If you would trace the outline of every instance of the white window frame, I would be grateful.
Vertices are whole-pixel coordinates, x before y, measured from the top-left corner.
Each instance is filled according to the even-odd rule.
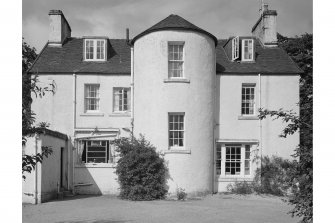
[[[85,84],[84,87],[84,109],[86,113],[95,112],[99,112],[100,110],[100,84]],[[88,94],[88,88],[93,86],[97,87],[96,97],[89,97]],[[95,99],[96,101],[96,105],[97,109],[93,110],[90,110],[88,105],[88,101],[91,99]]]
[[[169,112],[168,115],[168,145],[170,150],[186,149],[185,148],[185,113],[181,112]],[[170,116],[182,116],[183,118],[183,123],[182,121],[183,127],[182,129],[174,129],[174,125],[173,124],[176,122],[172,122],[172,123],[173,129],[170,129]],[[183,137],[181,138],[179,138],[179,136],[175,138],[175,137],[170,138],[170,133],[171,131],[173,135],[173,132],[182,132]],[[171,146],[170,141],[170,140],[171,138],[173,142],[175,139],[178,140],[178,145],[173,145],[174,141]],[[179,144],[179,139],[182,139],[183,144],[181,147]],[[177,123],[179,123],[178,121]]]
[[[131,110],[131,88],[121,87],[114,87],[113,90],[113,112],[118,113],[123,113],[130,112]],[[116,94],[119,94],[120,89],[123,92],[121,93],[122,99],[121,97],[122,105],[122,110],[116,110],[116,106],[115,108],[116,102]],[[124,95],[126,89],[129,92],[128,97],[129,95],[129,99],[127,96],[127,110],[124,110],[124,104],[125,106],[124,99]]]
[[[185,77],[184,63],[185,59],[185,42],[179,41],[169,41],[168,44],[168,51],[167,49],[168,56],[167,54],[168,60],[168,78],[171,79],[184,79]],[[170,46],[182,46],[182,59],[180,60],[176,60],[170,59],[170,52],[169,50]],[[172,63],[182,63],[182,68],[181,75],[182,76],[178,77],[171,76],[170,69],[170,64],[174,64]]]
[[[83,52],[84,56],[84,61],[106,61],[107,53],[107,43],[106,39],[84,39],[84,48]],[[86,50],[87,42],[89,41],[93,41],[93,58],[91,59],[86,57]],[[103,51],[104,58],[102,59],[100,58],[99,60],[97,57],[97,49],[98,41],[103,41],[104,50]]]
[[[232,59],[233,61],[239,58],[239,38],[238,36],[232,39]]]
[[[225,144],[217,143],[216,148],[216,163],[220,163],[221,163],[221,167],[220,174],[218,172],[217,164],[215,166],[215,170],[216,174],[218,177],[229,178],[252,178],[253,176],[253,170],[252,153],[252,149],[253,145],[251,144],[247,144],[233,143]],[[235,175],[230,174],[226,174],[226,155],[227,147],[232,147],[232,146],[236,147],[240,147],[241,154],[240,161],[240,173],[239,175],[235,174]],[[245,171],[246,166],[245,165],[246,161],[249,161],[249,174],[246,174]],[[248,159],[246,159],[246,147],[248,147],[249,145],[249,155],[250,155]],[[221,151],[221,159],[218,159],[218,152],[219,148]]]
[[[242,54],[242,61],[254,61],[254,40],[252,39],[243,39],[242,42],[242,50],[241,48]],[[245,48],[247,42],[248,44],[248,52],[251,51],[251,56],[250,60],[249,58],[245,58],[246,54],[245,56],[245,50],[244,52]],[[248,43],[251,42],[251,44]]]
[[[241,112],[241,116],[255,116],[256,114],[256,84],[254,83],[244,83],[242,84],[241,93]],[[246,88],[253,88],[253,100],[249,98],[250,99],[243,99],[243,89]],[[253,113],[245,114],[243,112],[243,103],[248,104],[250,103],[251,100],[253,104],[252,110],[253,108]],[[250,96],[252,95],[250,89]],[[249,108],[249,112],[251,107],[247,107]],[[246,94],[245,92],[245,96],[246,98]]]

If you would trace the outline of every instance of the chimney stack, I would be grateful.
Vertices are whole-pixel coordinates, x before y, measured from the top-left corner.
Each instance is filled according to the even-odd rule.
[[[69,24],[66,19],[61,10],[50,10],[49,13],[49,19],[50,23],[49,30],[49,41],[48,45],[51,46],[62,46],[67,37],[71,37],[71,29]]]
[[[277,45],[277,20],[277,11],[275,10],[269,10],[268,8],[268,4],[266,4],[262,3],[261,9],[261,13],[260,17],[252,29],[252,35],[258,37],[265,47],[276,47]]]

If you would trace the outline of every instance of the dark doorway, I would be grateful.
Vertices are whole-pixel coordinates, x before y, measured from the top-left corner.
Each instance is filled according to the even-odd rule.
[[[60,187],[63,187],[63,171],[64,155],[64,149],[65,148],[61,147],[60,162]]]

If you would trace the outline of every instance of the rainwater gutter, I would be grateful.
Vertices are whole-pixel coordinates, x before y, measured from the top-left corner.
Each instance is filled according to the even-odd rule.
[[[77,145],[76,147],[76,144],[75,138],[76,120],[76,81],[77,77],[75,71],[73,74],[73,144],[76,152]],[[70,155],[72,151],[72,188],[73,189],[72,193],[74,193],[74,186],[75,170],[75,166],[74,153],[70,143],[69,149],[68,147],[69,154],[69,158],[71,157]],[[70,170],[70,162],[68,162],[68,170]],[[70,187],[70,182],[68,179],[68,190]]]

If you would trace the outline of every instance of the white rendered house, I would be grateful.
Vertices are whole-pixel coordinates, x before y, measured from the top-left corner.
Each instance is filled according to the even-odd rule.
[[[164,153],[164,157],[168,164],[170,177],[168,180],[169,192],[174,193],[179,186],[189,193],[226,191],[228,184],[237,181],[252,181],[256,168],[260,166],[259,157],[266,155],[277,155],[288,159],[299,142],[299,135],[290,136],[285,140],[277,137],[285,125],[280,121],[258,120],[258,108],[277,109],[292,109],[298,112],[299,92],[299,75],[301,71],[283,50],[277,46],[276,27],[277,12],[264,7],[259,19],[253,28],[251,36],[237,36],[227,39],[218,39],[213,35],[189,22],[177,15],[171,15],[133,38],[116,39],[100,36],[71,37],[71,27],[60,10],[50,10],[50,33],[49,40],[28,73],[39,76],[40,83],[55,83],[56,92],[34,101],[32,108],[37,115],[37,121],[44,121],[50,123],[50,129],[67,135],[71,144],[67,159],[66,177],[61,186],[76,193],[89,194],[117,194],[119,185],[113,168],[117,157],[110,141],[118,137],[128,137],[132,130],[135,136],[142,134],[160,151]]]

